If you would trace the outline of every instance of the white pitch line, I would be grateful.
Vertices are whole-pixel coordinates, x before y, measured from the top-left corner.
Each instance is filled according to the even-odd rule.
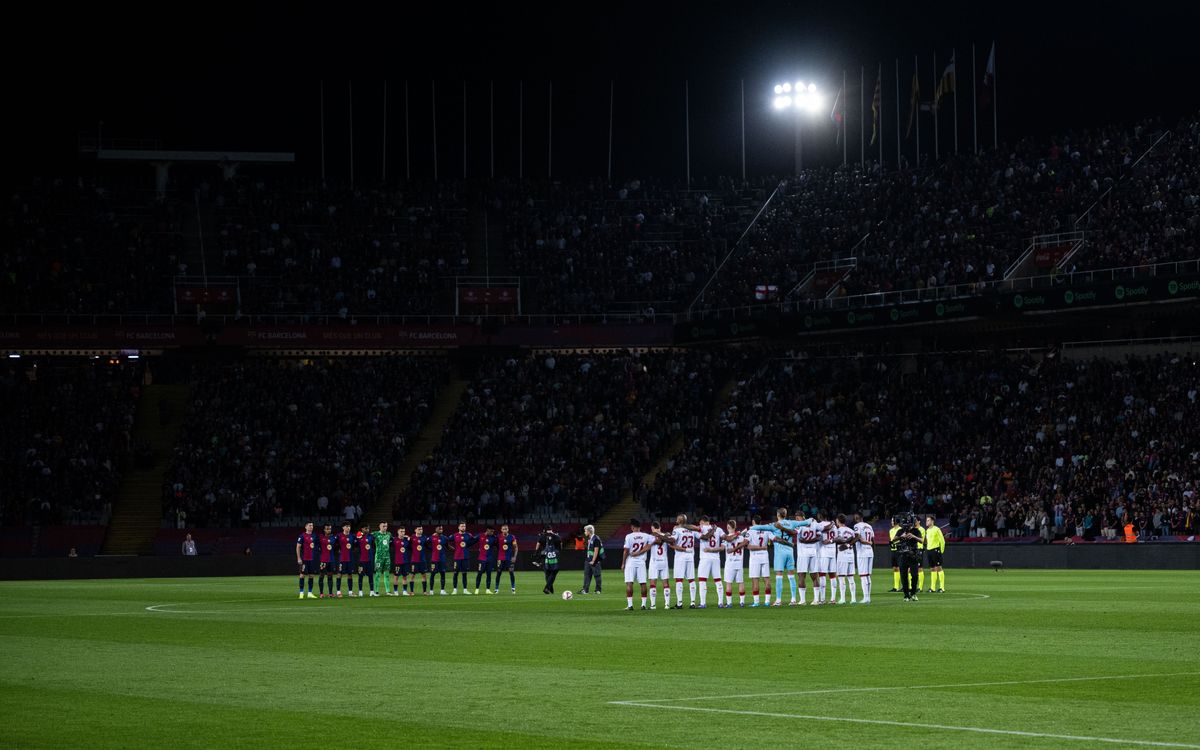
[[[712,708],[681,706],[669,706],[628,701],[626,702],[610,702],[610,704],[666,710],[677,710],[779,718],[787,718],[817,721],[837,722],[952,731],[1086,742],[1176,748],[1185,748],[1191,750],[1200,750],[1200,745],[1181,743],[1048,733],[963,726],[837,717]]]
[[[835,693],[878,692],[908,690],[1003,686],[1033,684],[1118,680],[1200,675],[1200,670],[1171,673],[1141,674],[1019,680],[929,685],[879,686],[867,687],[819,689],[813,690],[693,697],[685,698],[659,699],[649,701],[638,701],[644,703],[691,702],[698,701],[827,694]],[[621,704],[626,702],[614,701],[610,703]]]

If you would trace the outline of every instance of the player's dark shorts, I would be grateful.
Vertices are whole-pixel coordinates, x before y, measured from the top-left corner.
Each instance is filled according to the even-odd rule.
[[[410,563],[410,569],[412,574],[424,574],[428,572],[428,563],[421,561],[423,562],[416,562]]]
[[[356,565],[351,561],[342,561],[338,563],[338,574],[353,575]]]
[[[926,561],[928,567],[942,566],[943,562],[943,552],[936,550],[927,550],[926,555]]]
[[[313,560],[305,560],[302,564],[303,573],[309,575],[316,573],[318,568],[318,563]]]
[[[514,562],[511,560],[502,560],[498,561],[496,569],[501,572],[514,571]]]
[[[469,560],[465,559],[455,560],[453,570],[456,572],[467,572],[471,570],[471,564]]]
[[[446,571],[445,561],[432,561],[429,566],[429,573],[442,573]]]
[[[899,555],[896,551],[892,551],[891,556],[891,568],[900,568],[900,559]]]
[[[478,566],[477,568],[478,572],[494,572],[496,564],[495,561],[482,561],[478,561]]]
[[[393,574],[400,576],[405,576],[409,575],[410,571],[410,566],[407,562],[393,565]]]
[[[359,574],[364,575],[373,576],[375,572],[374,560],[370,561],[359,561],[357,569]]]
[[[336,563],[329,561],[323,561],[318,564],[319,571],[323,574],[332,574],[336,567]]]

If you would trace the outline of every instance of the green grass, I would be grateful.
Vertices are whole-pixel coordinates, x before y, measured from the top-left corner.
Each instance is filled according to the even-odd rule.
[[[822,741],[858,747],[1044,748],[1093,746],[1103,737],[1137,743],[1106,746],[1200,745],[1200,572],[951,571],[948,593],[907,605],[890,593],[891,573],[878,573],[871,606],[718,611],[711,609],[626,613],[617,571],[608,571],[605,594],[567,602],[540,594],[540,574],[521,574],[518,595],[435,598],[296,601],[294,577],[0,583],[0,711],[5,716],[0,743],[4,748],[421,747],[793,747]],[[1079,736],[1082,740],[901,726],[867,720]],[[581,574],[567,570],[558,583],[578,588]]]

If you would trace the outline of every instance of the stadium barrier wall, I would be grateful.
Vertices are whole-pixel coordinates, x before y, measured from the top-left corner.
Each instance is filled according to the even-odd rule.
[[[239,576],[295,576],[295,560],[293,555],[204,555],[195,557],[178,556],[46,558],[0,558],[0,580],[86,579],[91,578],[153,578]],[[1085,569],[1200,569],[1200,544],[1177,543],[1124,545],[1022,545],[975,543],[947,548],[945,562],[947,568],[989,568],[992,561],[1001,561],[1005,568]],[[567,550],[560,555],[560,586],[576,586],[570,574],[581,574],[585,555],[583,551]],[[619,557],[609,551],[604,566],[609,585],[620,585]],[[532,555],[525,553],[519,561],[518,570],[534,570]],[[887,549],[877,550],[877,567],[884,568],[890,561]]]

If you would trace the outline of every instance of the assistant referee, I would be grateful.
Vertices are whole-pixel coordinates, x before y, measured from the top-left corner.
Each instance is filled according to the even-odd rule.
[[[944,593],[944,583],[943,556],[946,544],[944,535],[933,516],[926,516],[924,542],[926,565],[930,570],[929,593]]]

